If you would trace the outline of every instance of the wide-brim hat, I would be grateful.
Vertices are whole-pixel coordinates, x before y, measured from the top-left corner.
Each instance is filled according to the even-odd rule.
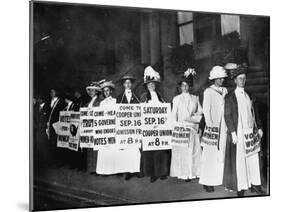
[[[87,85],[86,90],[89,94],[89,90],[95,90],[101,92],[101,88],[99,82],[93,82],[88,86]]]
[[[122,84],[123,83],[127,80],[130,80],[133,84],[136,80],[137,79],[132,76],[130,75],[125,75],[119,80]]]
[[[160,83],[160,74],[156,71],[150,66],[149,66],[145,68],[144,73],[144,81],[143,85],[145,85],[151,82],[158,83]]]
[[[228,65],[227,71],[228,70],[230,74],[230,78],[233,79],[235,79],[238,75],[245,74],[247,73],[247,69],[248,67],[246,63],[243,63],[239,65],[236,65],[236,68],[234,68],[230,69]],[[233,67],[235,67],[234,65]]]
[[[102,90],[103,89],[106,87],[110,87],[112,89],[116,88],[115,87],[114,83],[111,81],[106,81],[104,82],[100,85]]]
[[[226,78],[228,76],[226,70],[221,66],[214,66],[211,70],[209,74],[209,80],[213,80],[221,78]]]

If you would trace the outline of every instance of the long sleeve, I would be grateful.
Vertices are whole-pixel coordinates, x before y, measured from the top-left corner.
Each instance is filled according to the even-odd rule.
[[[231,96],[229,95],[227,95],[225,99],[224,111],[224,115],[225,121],[229,132],[230,130],[231,134],[232,132],[236,132],[236,129],[233,118],[233,102],[231,102]]]
[[[205,119],[206,124],[210,126],[213,122],[211,118],[211,94],[207,88],[204,93],[203,102],[203,112]]]
[[[257,127],[258,129],[262,129],[262,123],[260,119],[258,104],[258,103],[255,97],[253,95],[252,97],[252,102],[254,110],[255,122],[256,120]]]
[[[201,105],[199,101],[199,99],[200,98],[196,97],[197,105],[197,110],[195,114],[191,117],[192,122],[196,123],[200,123],[202,116],[202,111],[203,113]]]
[[[179,102],[176,97],[174,97],[172,103],[173,101],[172,108],[172,121],[175,123],[178,119],[178,102]]]

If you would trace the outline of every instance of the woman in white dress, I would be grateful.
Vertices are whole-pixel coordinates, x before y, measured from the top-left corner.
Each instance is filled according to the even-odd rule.
[[[204,189],[208,192],[214,192],[214,186],[222,185],[223,179],[224,159],[225,155],[226,135],[226,127],[224,119],[224,99],[227,93],[227,89],[224,87],[222,87],[224,80],[227,76],[227,74],[224,68],[220,66],[214,66],[210,72],[209,79],[214,83],[204,91],[203,104],[203,112],[205,119],[206,125],[201,142],[203,148],[202,153],[202,160],[199,183],[203,185]],[[204,134],[206,130],[206,127],[215,127],[219,127],[219,136],[217,142],[213,143],[204,141]]]
[[[97,168],[96,172],[99,174],[105,175],[109,175],[123,173],[132,173],[139,172],[140,170],[140,155],[139,151],[137,151],[137,155],[132,156],[131,152],[129,150],[129,152],[119,149],[112,148],[108,147],[101,150],[100,149],[98,153],[97,164]],[[100,103],[100,106],[108,107],[112,106],[115,107],[116,105],[116,99],[111,96],[113,90],[115,86],[114,85],[111,81],[107,81],[109,82],[105,82],[101,85],[105,99]],[[136,161],[132,162],[130,158],[135,158],[139,161]]]
[[[172,148],[171,164],[170,171],[170,176],[175,177],[186,180],[188,182],[195,178],[199,177],[201,153],[200,138],[198,131],[199,129],[199,123],[201,119],[202,115],[202,108],[199,102],[198,96],[193,95],[188,92],[193,85],[193,76],[196,74],[194,70],[190,68],[184,73],[184,77],[181,79],[180,84],[181,93],[173,98],[173,106],[172,110],[173,122],[176,122],[184,124],[184,126],[189,126],[191,130],[190,135],[190,139],[189,143],[185,146],[179,146],[173,145]]]

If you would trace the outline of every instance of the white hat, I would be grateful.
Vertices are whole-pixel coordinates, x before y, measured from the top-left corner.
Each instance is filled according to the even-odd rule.
[[[228,63],[223,67],[228,70],[237,69],[238,65],[235,63]]]
[[[115,88],[115,86],[113,82],[111,81],[106,81],[101,84],[101,89],[104,89],[105,87],[109,87],[113,89]]]
[[[219,66],[214,66],[211,70],[209,74],[209,80],[212,80],[220,78],[226,78],[227,76],[226,70],[223,67]]]
[[[146,84],[150,82],[160,82],[160,76],[158,72],[154,70],[151,66],[149,66],[145,68],[144,73],[144,84]]]

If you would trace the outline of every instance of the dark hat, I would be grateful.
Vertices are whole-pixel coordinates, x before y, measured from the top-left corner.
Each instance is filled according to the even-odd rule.
[[[119,81],[122,83],[127,80],[130,80],[132,83],[135,82],[136,79],[132,76],[130,75],[124,75]]]
[[[242,74],[246,74],[247,73],[247,69],[248,67],[246,63],[243,63],[239,65],[235,64],[227,64],[226,63],[225,68],[228,72],[229,70],[230,76],[231,79],[235,79],[238,75]]]
[[[193,81],[194,77],[196,74],[195,70],[193,69],[195,68],[188,68],[184,73],[184,74],[178,82],[180,85],[182,82],[186,82],[189,86],[193,86]]]

